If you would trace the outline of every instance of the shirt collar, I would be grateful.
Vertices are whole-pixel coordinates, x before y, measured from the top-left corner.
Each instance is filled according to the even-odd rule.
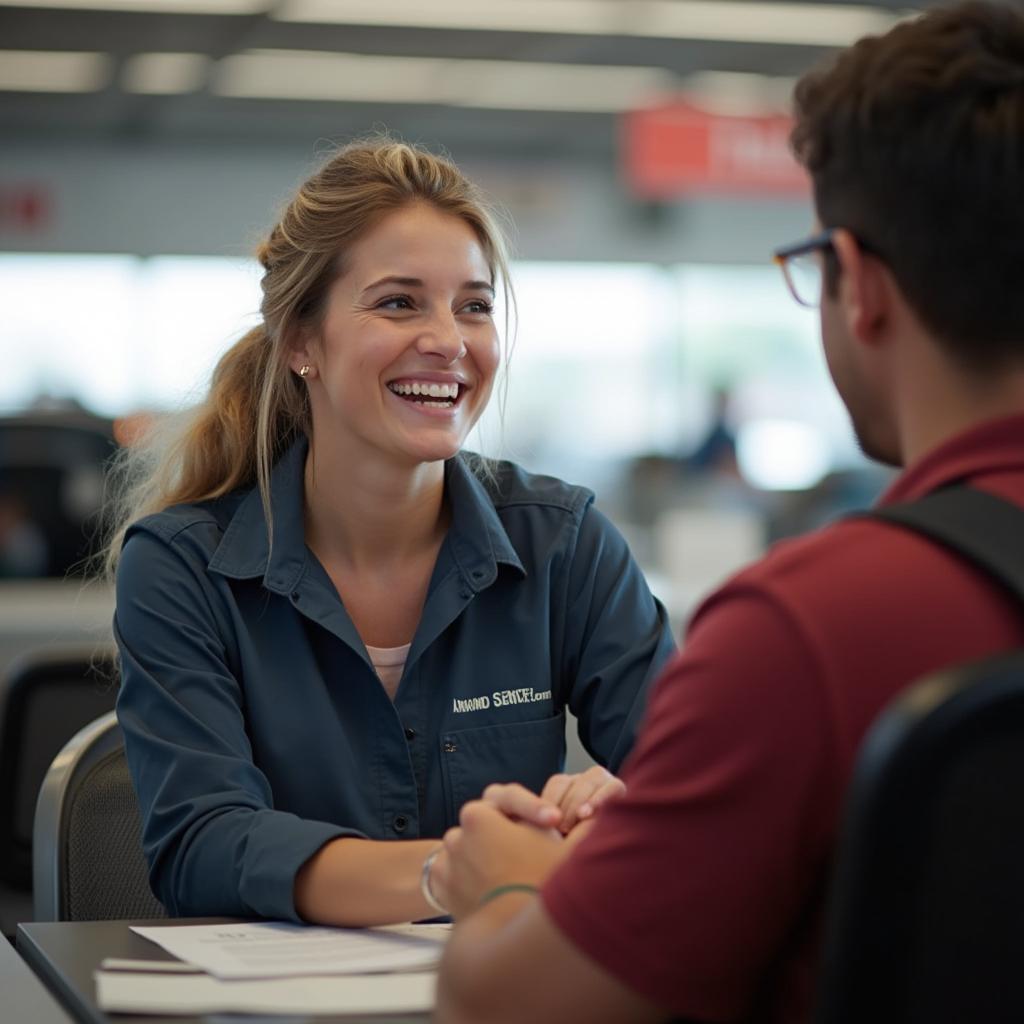
[[[526,571],[500,519],[491,496],[482,480],[473,471],[464,455],[458,455],[445,463],[445,486],[452,513],[452,523],[448,537],[454,558],[471,588],[477,592],[489,586],[496,580],[499,564],[509,565],[525,577]]]
[[[211,570],[233,578],[250,578],[263,575],[264,585],[275,592],[288,593],[294,588],[306,566],[306,549],[304,537],[304,469],[309,443],[303,435],[282,455],[271,471],[270,485],[273,543],[268,545],[267,525],[259,488],[254,486],[244,497],[233,516],[209,564]]]
[[[262,576],[265,587],[278,593],[292,592],[307,566],[307,550],[304,537],[304,470],[309,441],[303,436],[284,453],[271,471],[270,498],[273,521],[273,544],[268,546],[266,519],[258,487],[253,487],[241,501],[208,565],[211,570],[236,579]],[[452,554],[464,578],[475,592],[486,588],[496,580],[499,564],[509,565],[525,576],[525,570],[506,532],[485,486],[460,454],[445,463],[445,485],[452,512],[452,522],[448,537]]]
[[[958,434],[940,444],[907,468],[887,489],[877,503],[882,506],[917,499],[936,490],[979,475],[1024,469],[1024,415],[1014,415],[984,422]]]

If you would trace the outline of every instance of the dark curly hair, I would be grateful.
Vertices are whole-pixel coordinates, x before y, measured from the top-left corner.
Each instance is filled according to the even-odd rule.
[[[910,304],[936,339],[964,364],[981,369],[1024,358],[1024,14],[1008,5],[974,0],[935,10],[900,24],[883,36],[863,38],[829,64],[802,77],[795,90],[794,152],[812,176],[817,211],[824,226],[849,228],[885,260]],[[834,290],[837,268],[833,261],[828,276]]]

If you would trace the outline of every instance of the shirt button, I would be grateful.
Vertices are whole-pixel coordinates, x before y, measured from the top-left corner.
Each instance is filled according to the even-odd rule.
[[[454,741],[450,739],[446,739],[443,745],[443,749],[445,753],[453,753],[457,751],[457,745]]]
[[[404,728],[404,733],[407,740],[412,741],[416,736],[415,730],[409,727]]]
[[[393,827],[396,832],[401,833],[405,831],[408,826],[408,818],[405,816],[400,814],[395,817],[393,821]]]
[[[293,591],[291,595],[292,600],[294,601],[298,601],[300,596],[299,592],[297,591]]]

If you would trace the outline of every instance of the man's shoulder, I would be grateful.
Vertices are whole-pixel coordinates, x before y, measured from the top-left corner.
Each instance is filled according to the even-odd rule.
[[[779,541],[759,560],[736,574],[723,589],[742,588],[762,591],[786,603],[809,602],[831,607],[860,603],[866,596],[875,598],[875,604],[885,603],[898,589],[915,586],[913,576],[923,566],[963,568],[955,555],[915,532],[865,514],[851,516],[802,536]]]

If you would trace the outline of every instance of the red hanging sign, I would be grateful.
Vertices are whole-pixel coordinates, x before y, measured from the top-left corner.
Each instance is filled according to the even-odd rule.
[[[669,199],[694,193],[805,195],[810,189],[808,176],[792,156],[788,141],[793,122],[786,116],[738,116],[711,114],[682,101],[626,114],[623,126],[623,161],[628,184],[635,194],[646,199]]]

